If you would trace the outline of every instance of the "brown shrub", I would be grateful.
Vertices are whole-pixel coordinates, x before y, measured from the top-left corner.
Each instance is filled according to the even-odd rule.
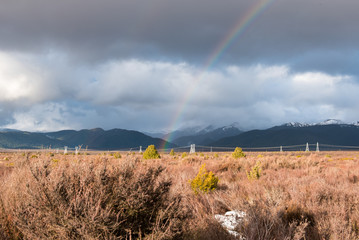
[[[247,208],[247,220],[243,225],[239,226],[237,231],[242,232],[245,238],[249,240],[260,239],[295,239],[299,240],[310,239],[312,240],[321,239],[315,225],[314,216],[295,205],[292,205],[284,210],[280,211],[276,214],[275,209],[268,208],[265,203],[256,201]]]
[[[107,161],[97,165],[90,163],[69,164],[53,167],[50,161],[39,161],[10,174],[6,181],[14,183],[2,187],[4,208],[3,212],[13,220],[10,220],[27,239],[115,239],[138,238],[148,236],[153,236],[157,239],[179,236],[182,232],[181,220],[186,217],[181,209],[181,198],[177,196],[171,196],[169,192],[172,181],[159,177],[164,170],[162,166],[143,168],[136,166],[108,166]],[[4,226],[10,231],[11,227]]]

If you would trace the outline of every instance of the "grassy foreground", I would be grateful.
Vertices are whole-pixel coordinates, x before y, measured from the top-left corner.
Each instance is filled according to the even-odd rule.
[[[162,154],[161,159],[151,160],[144,160],[141,154],[121,153],[122,157],[118,154],[103,153],[88,155],[67,155],[44,152],[34,152],[28,153],[19,152],[15,153],[0,153],[0,239],[217,239],[237,239],[225,230],[214,218],[214,214],[222,214],[230,210],[246,211],[245,221],[238,225],[236,231],[247,239],[358,239],[359,235],[359,152],[327,152],[313,153],[295,152],[273,153],[247,153],[245,158],[234,159],[230,153],[198,153],[183,157],[178,153],[173,156]],[[208,193],[194,194],[189,181],[195,178],[203,162],[219,179],[218,187]],[[255,165],[262,171],[253,177],[249,174]]]

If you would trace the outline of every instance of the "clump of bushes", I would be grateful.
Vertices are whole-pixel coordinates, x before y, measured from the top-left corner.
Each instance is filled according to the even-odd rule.
[[[200,192],[205,193],[207,193],[216,189],[219,181],[218,177],[213,174],[212,172],[208,172],[205,167],[204,163],[200,168],[200,169],[197,175],[194,179],[190,181],[191,187],[195,194],[199,194]]]
[[[115,159],[118,159],[122,158],[121,154],[118,152],[116,152],[112,154]]]
[[[188,156],[187,152],[183,152],[181,157],[184,158]]]
[[[257,162],[255,166],[253,166],[253,168],[248,172],[246,172],[247,176],[248,179],[251,180],[258,180],[260,178],[262,170],[260,162]]]
[[[143,154],[143,158],[146,159],[159,159],[160,157],[160,156],[155,146],[153,145],[149,145]]]
[[[246,157],[246,155],[245,155],[240,147],[236,147],[236,148],[232,154],[232,157],[237,159],[242,157]]]

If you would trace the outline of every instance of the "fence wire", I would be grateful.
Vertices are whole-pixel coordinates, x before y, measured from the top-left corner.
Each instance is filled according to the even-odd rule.
[[[342,150],[351,151],[359,151],[359,146],[355,146],[339,145],[328,144],[308,143],[309,144],[293,145],[274,146],[262,147],[242,147],[242,151],[253,152],[263,152],[296,151],[305,151],[308,145],[309,151],[338,151]],[[143,152],[146,148],[142,146],[135,146],[134,147],[115,149],[117,150],[104,150],[90,149],[77,147],[50,148],[34,149],[8,149],[0,148],[0,152],[26,151],[40,151],[61,152],[65,152],[65,148],[67,149],[67,152],[75,152],[76,150],[79,152],[105,152],[103,151],[112,152]],[[199,145],[195,145],[195,152],[229,152],[234,151],[236,147],[205,146]],[[156,149],[160,152],[168,153],[173,149],[174,152],[190,152],[191,146],[190,145],[186,146],[183,146],[171,148],[162,148]],[[319,147],[319,149],[316,148]]]

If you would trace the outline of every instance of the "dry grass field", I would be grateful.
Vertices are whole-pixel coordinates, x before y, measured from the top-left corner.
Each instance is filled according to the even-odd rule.
[[[217,239],[237,239],[225,230],[214,218],[214,214],[223,214],[230,210],[245,211],[246,217],[235,229],[244,239],[359,239],[359,152],[290,152],[246,153],[246,157],[235,159],[228,153],[198,153],[182,157],[179,152],[173,156],[161,153],[161,159],[145,160],[140,153],[121,153],[121,157],[106,152],[87,155],[67,155],[33,151],[29,152],[0,153],[0,239]],[[219,179],[218,187],[208,193],[194,194],[189,181],[195,177],[204,162],[208,171],[212,171]],[[258,163],[261,170],[259,178],[248,178],[248,173]]]

